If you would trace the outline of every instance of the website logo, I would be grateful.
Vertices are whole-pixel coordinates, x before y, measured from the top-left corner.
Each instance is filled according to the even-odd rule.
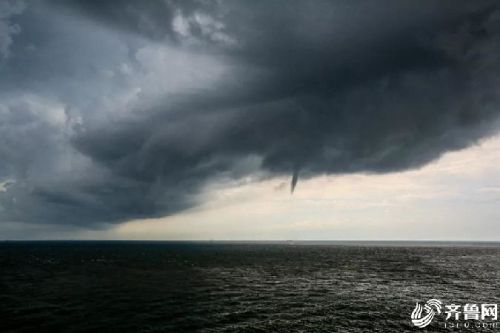
[[[453,328],[457,329],[468,328],[481,328],[496,329],[500,328],[500,321],[498,321],[498,304],[494,303],[487,303],[479,304],[475,303],[457,304],[453,303],[444,305],[439,299],[430,299],[423,305],[417,302],[411,314],[411,321],[414,326],[420,328],[428,327],[438,315],[442,314],[441,319],[441,325],[445,328]]]
[[[416,303],[416,305],[411,315],[411,319],[414,326],[421,328],[428,326],[432,321],[436,314],[440,314],[441,312],[442,304],[440,300],[435,299],[431,299],[427,301],[423,307],[420,303]]]

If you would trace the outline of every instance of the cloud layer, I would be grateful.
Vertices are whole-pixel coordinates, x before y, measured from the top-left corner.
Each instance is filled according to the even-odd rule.
[[[117,1],[37,1],[8,21],[21,28],[9,43],[11,55],[0,70],[0,160],[0,220],[36,223],[60,223],[89,227],[181,212],[199,203],[201,190],[210,183],[282,175],[309,177],[322,174],[370,172],[382,173],[421,167],[448,151],[464,148],[498,130],[500,59],[500,10],[494,1],[318,1],[264,2],[242,1],[155,1],[141,2],[121,0]]]

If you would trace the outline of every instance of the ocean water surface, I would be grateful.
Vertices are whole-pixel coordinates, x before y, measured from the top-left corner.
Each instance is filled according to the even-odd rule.
[[[409,316],[416,304],[435,297],[446,303],[500,303],[500,243],[466,243],[290,242],[275,243],[185,242],[0,242],[0,332],[341,332],[407,332],[500,331],[494,328],[468,329],[444,328],[445,317],[437,317],[433,323],[424,329],[413,327]]]

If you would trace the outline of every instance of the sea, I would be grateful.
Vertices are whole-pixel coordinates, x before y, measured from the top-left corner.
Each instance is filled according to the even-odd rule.
[[[464,306],[481,310],[481,306],[500,303],[500,243],[392,242],[167,242],[120,241],[44,241],[28,242],[2,241],[0,245],[0,332],[399,332],[499,332],[500,326],[491,312],[489,318],[464,318]],[[419,328],[412,323],[411,315],[418,302],[423,306],[431,299],[437,299],[443,306],[426,327]],[[453,314],[447,319],[447,306],[458,306],[458,318]]]

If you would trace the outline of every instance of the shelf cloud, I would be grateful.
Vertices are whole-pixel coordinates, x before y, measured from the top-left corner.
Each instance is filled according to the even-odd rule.
[[[8,18],[0,16],[0,54],[4,55],[0,69],[0,221],[75,225],[90,228],[142,218],[156,217],[179,213],[211,198],[199,194],[210,183],[261,177],[290,176],[292,193],[300,179],[326,174],[387,173],[421,167],[449,151],[463,149],[498,131],[500,64],[500,6],[494,1],[286,1],[86,1],[58,1],[10,2],[14,9]]]

